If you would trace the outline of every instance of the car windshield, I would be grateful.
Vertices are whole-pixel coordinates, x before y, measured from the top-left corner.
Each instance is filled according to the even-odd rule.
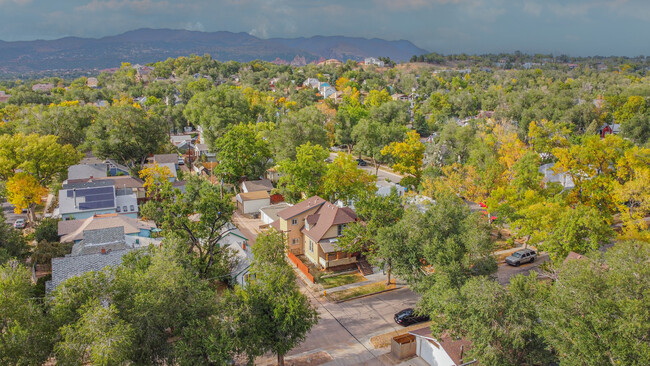
[[[521,253],[517,252],[512,255],[512,256],[516,258],[520,258],[522,255]]]

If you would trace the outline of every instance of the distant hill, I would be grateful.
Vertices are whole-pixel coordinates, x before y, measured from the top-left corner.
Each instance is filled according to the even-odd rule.
[[[339,36],[323,36],[289,39],[285,38],[261,39],[245,33],[219,32],[205,32],[163,29],[141,29],[97,39],[89,38],[68,37],[55,40],[20,41],[10,42],[0,41],[0,73],[19,73],[38,72],[50,70],[97,69],[116,67],[122,62],[127,62],[144,64],[191,54],[211,54],[213,58],[222,61],[233,60],[243,62],[259,59],[268,61],[281,60],[289,62],[295,59],[303,59],[307,62],[323,59],[336,58],[343,61],[349,59],[360,60],[366,57],[389,57],[396,61],[407,61],[414,55],[429,53],[408,41],[391,41]]]

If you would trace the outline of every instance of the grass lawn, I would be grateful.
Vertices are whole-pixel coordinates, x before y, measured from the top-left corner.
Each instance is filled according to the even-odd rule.
[[[346,290],[327,294],[327,298],[331,301],[337,301],[346,300],[355,297],[374,293],[382,291],[389,289],[395,288],[395,286],[392,282],[390,286],[386,286],[386,283],[382,281],[382,282],[361,286]]]
[[[361,274],[354,272],[356,273],[351,273],[338,275],[319,279],[319,283],[323,286],[324,289],[327,289],[344,285],[354,283],[361,282],[366,280]]]

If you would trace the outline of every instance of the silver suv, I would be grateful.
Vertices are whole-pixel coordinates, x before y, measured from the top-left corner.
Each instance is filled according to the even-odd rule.
[[[510,265],[517,266],[524,263],[530,263],[534,262],[537,255],[536,252],[530,249],[523,249],[515,252],[509,256],[505,259],[506,263]]]

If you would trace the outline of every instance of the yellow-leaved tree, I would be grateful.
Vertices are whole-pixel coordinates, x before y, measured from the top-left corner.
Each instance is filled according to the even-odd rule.
[[[14,212],[17,214],[21,213],[23,209],[27,209],[30,221],[34,222],[35,218],[34,211],[36,205],[42,203],[42,196],[47,195],[48,192],[46,188],[42,186],[36,178],[30,174],[21,172],[14,175],[6,182],[7,197],[8,201],[15,206]]]
[[[381,151],[381,155],[390,155],[395,161],[391,168],[398,172],[414,176],[418,184],[421,178],[425,146],[420,140],[420,135],[415,131],[408,132],[405,140],[401,142],[394,142],[384,147]]]

